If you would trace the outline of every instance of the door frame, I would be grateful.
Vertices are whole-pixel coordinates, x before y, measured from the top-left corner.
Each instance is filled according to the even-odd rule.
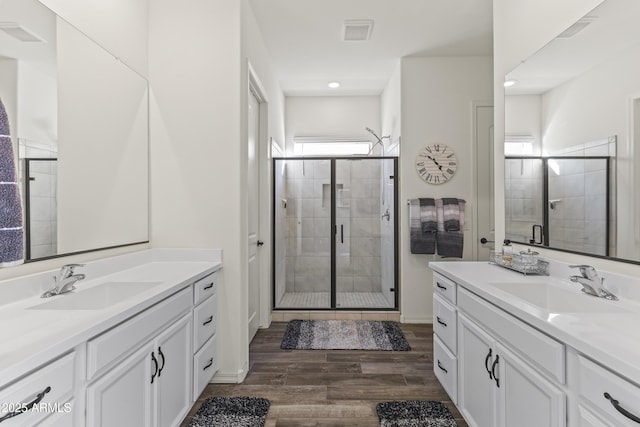
[[[262,248],[270,247],[269,239],[271,238],[270,227],[271,222],[269,205],[271,198],[271,189],[269,185],[271,172],[271,164],[268,160],[269,146],[269,102],[266,91],[257,73],[248,59],[247,62],[247,96],[253,94],[259,103],[259,113],[258,158],[257,163],[259,168],[258,172],[259,182],[258,192],[259,196],[258,205],[260,211],[258,227],[258,235],[265,243]],[[269,281],[263,278],[271,276],[271,252],[263,250],[259,254],[259,275],[260,281],[258,287],[259,293],[258,324],[258,328],[267,328],[270,323],[270,297],[271,287]],[[246,245],[248,245],[247,238],[243,236]],[[249,290],[247,287],[247,299]]]
[[[472,101],[471,105],[472,113],[472,157],[474,160],[472,164],[472,176],[474,177],[475,185],[473,185],[473,203],[475,212],[472,216],[472,242],[472,260],[478,260],[479,249],[480,245],[479,241],[480,237],[479,232],[479,218],[480,214],[478,206],[479,194],[479,190],[478,185],[479,181],[478,176],[480,169],[478,162],[478,147],[477,143],[478,139],[478,108],[494,108],[494,103],[491,101]],[[493,179],[489,186],[492,198],[495,202],[495,191],[494,187],[495,179],[494,148],[493,143],[489,143],[489,147],[491,151],[489,158],[492,165]],[[489,203],[490,212],[489,217],[492,223],[490,224],[491,232],[491,238],[495,239],[495,203]],[[495,137],[495,119],[491,134]]]

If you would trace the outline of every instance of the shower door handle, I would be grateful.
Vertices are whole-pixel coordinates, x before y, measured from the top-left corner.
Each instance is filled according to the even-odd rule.
[[[344,226],[345,225],[341,224],[341,243],[344,244]]]

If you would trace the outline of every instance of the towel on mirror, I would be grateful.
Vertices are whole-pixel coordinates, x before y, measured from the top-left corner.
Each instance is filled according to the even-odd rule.
[[[438,221],[437,222],[438,229],[437,236],[437,253],[442,257],[449,257],[462,258],[464,246],[464,212],[466,203],[463,199],[447,198],[435,200]]]
[[[23,237],[22,206],[16,172],[14,152],[10,132],[8,117],[4,105],[0,99],[0,267],[6,267],[20,264],[24,262],[23,247]]]
[[[436,246],[436,240],[437,222],[435,229],[431,223],[426,228],[427,230],[434,229],[431,231],[424,232],[423,228],[421,206],[419,199],[411,199],[409,203],[410,229],[410,249],[412,254],[435,254]]]

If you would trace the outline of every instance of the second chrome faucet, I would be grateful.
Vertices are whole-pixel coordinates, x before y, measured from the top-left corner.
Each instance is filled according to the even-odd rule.
[[[618,301],[618,297],[606,290],[603,286],[604,278],[600,278],[595,268],[588,265],[570,265],[569,268],[578,268],[581,274],[579,275],[573,275],[568,278],[572,281],[582,285],[582,291],[587,294],[598,297],[614,301]]]

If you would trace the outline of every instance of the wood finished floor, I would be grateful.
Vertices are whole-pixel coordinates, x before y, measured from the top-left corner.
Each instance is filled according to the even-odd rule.
[[[367,427],[380,426],[375,409],[377,403],[390,400],[440,400],[448,406],[460,427],[468,427],[433,373],[433,342],[431,325],[400,324],[401,328],[412,348],[409,352],[335,350],[281,350],[280,345],[287,323],[272,323],[271,327],[259,331],[250,346],[250,370],[243,384],[210,384],[204,391],[181,426],[186,427],[191,417],[207,397],[218,396],[250,396],[268,398],[271,403],[265,427],[321,427]]]

